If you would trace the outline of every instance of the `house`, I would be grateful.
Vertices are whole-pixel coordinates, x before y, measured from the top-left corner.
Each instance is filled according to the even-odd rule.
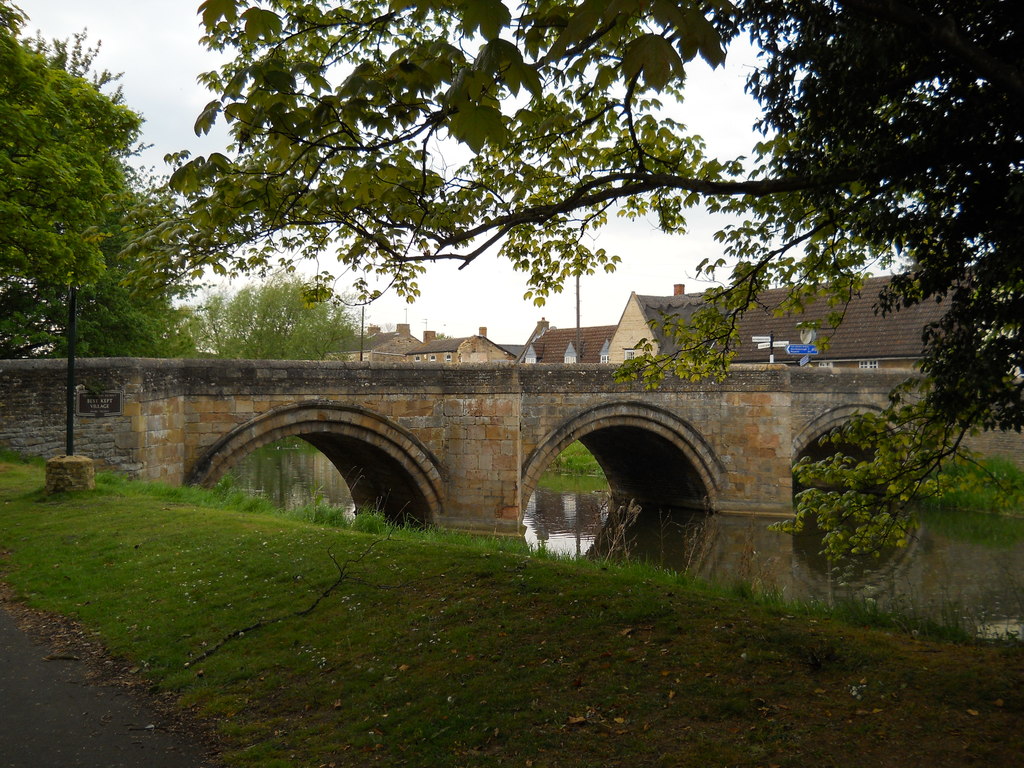
[[[519,362],[530,364],[543,363],[569,364],[580,363],[608,363],[611,339],[617,326],[599,326],[559,329],[550,327],[548,321],[541,319],[518,358]]]
[[[397,324],[396,330],[392,332],[382,331],[381,327],[376,325],[368,325],[367,330],[367,335],[364,341],[362,359],[375,362],[405,362],[405,353],[423,343],[411,333],[409,324]],[[357,352],[352,359],[359,359]]]
[[[515,356],[507,350],[487,338],[487,327],[480,327],[477,335],[457,338],[437,338],[435,331],[425,331],[423,343],[404,352],[404,361],[409,362],[471,363],[494,362],[515,362]]]
[[[676,316],[686,320],[703,304],[702,294],[686,294],[684,284],[675,284],[671,296],[650,296],[631,293],[610,341],[608,362],[618,365],[643,353],[642,340],[650,341],[654,352],[671,349],[672,345],[661,330],[662,317]]]
[[[758,347],[764,337],[795,345],[811,345],[817,352],[808,356],[810,364],[821,367],[853,367],[865,369],[912,367],[921,356],[923,349],[922,333],[925,327],[938,321],[944,313],[944,306],[932,300],[883,316],[877,309],[880,292],[890,283],[890,275],[866,279],[861,291],[842,306],[830,307],[823,301],[810,304],[802,314],[775,315],[775,311],[788,294],[787,288],[769,289],[758,296],[758,306],[751,309],[740,319],[734,363],[770,362],[770,349]],[[674,342],[660,330],[664,317],[677,317],[684,321],[703,305],[702,293],[686,294],[682,285],[676,285],[671,296],[646,296],[631,294],[611,342],[610,361],[618,364],[640,353],[641,340],[648,339],[654,352],[672,352]],[[774,363],[797,364],[805,354],[801,351],[788,352],[784,346],[774,348]],[[837,327],[825,326],[827,315],[836,310],[843,312],[843,320]],[[824,323],[815,333],[803,326],[809,322]]]
[[[800,315],[774,316],[773,311],[786,296],[787,289],[782,288],[765,291],[759,297],[761,308],[749,311],[740,323],[735,362],[768,362],[767,349],[758,349],[752,337],[773,336],[776,342],[785,341],[798,345],[806,341],[819,349],[818,354],[809,355],[811,364],[819,367],[872,369],[883,368],[907,368],[915,365],[923,353],[923,332],[926,327],[939,321],[945,313],[946,307],[933,299],[883,315],[879,308],[879,296],[891,280],[891,275],[865,279],[861,292],[842,305],[830,307],[823,301],[812,304]],[[785,348],[778,348],[775,362],[798,363],[801,354],[787,354]],[[842,311],[842,321],[835,327],[827,325],[826,317],[833,311]],[[802,327],[808,321],[820,321],[823,325],[814,334]]]

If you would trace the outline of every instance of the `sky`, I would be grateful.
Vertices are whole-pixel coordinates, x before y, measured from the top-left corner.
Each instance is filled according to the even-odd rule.
[[[201,34],[198,13],[199,0],[14,0],[29,18],[25,33],[41,32],[45,38],[64,38],[86,29],[90,44],[101,43],[97,66],[121,74],[126,104],[144,116],[143,140],[152,146],[142,158],[159,176],[168,173],[163,158],[168,153],[186,149],[196,155],[222,149],[226,142],[223,130],[198,139],[192,130],[196,117],[213,96],[197,83],[197,74],[216,68],[224,54],[207,51],[199,42]],[[428,274],[420,281],[422,296],[412,305],[396,295],[386,295],[366,307],[366,322],[389,326],[407,322],[416,336],[428,329],[454,337],[471,335],[486,326],[490,340],[510,344],[523,343],[542,317],[555,327],[575,327],[575,286],[569,285],[540,308],[522,298],[527,288],[525,277],[491,253],[461,271],[452,264],[428,265]],[[679,282],[692,292],[708,285],[695,280],[696,266],[705,258],[720,256],[721,248],[712,238],[719,224],[696,210],[689,216],[690,230],[686,235],[666,236],[649,223],[616,220],[595,236],[595,245],[623,258],[616,273],[585,276],[581,281],[581,325],[616,325],[631,293],[668,296]],[[751,129],[758,115],[755,105],[742,89],[754,56],[748,51],[731,52],[726,66],[714,72],[697,60],[688,69],[688,96],[679,118],[708,143],[709,152],[731,157],[747,153],[755,139]]]

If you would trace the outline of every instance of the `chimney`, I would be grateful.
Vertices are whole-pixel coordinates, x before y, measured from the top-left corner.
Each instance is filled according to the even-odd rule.
[[[371,324],[366,329],[367,334],[372,336],[375,335],[380,334],[381,330],[380,326]]]
[[[549,328],[549,322],[544,318],[543,318],[538,322],[534,332],[533,338],[538,338],[544,334]]]
[[[680,283],[678,284],[674,284],[674,288],[673,295],[676,296],[680,296],[685,295],[685,285]]]
[[[478,335],[482,337],[486,337],[487,335],[487,327],[483,326],[481,326],[478,330]]]
[[[430,330],[424,330],[423,335],[423,343],[433,342],[436,338],[436,331]]]
[[[410,324],[405,324],[397,324],[397,334],[400,336],[411,336]]]

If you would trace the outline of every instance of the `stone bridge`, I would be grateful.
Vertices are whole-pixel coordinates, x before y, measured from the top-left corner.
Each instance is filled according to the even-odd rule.
[[[377,504],[389,517],[475,531],[518,532],[522,512],[547,465],[574,440],[581,442],[598,458],[617,500],[635,499],[642,507],[696,507],[727,514],[786,516],[791,512],[791,465],[823,435],[857,411],[884,407],[890,388],[908,372],[802,369],[777,365],[737,365],[724,383],[667,381],[655,392],[636,384],[615,383],[609,366],[401,365],[338,362],[115,359],[79,360],[79,389],[124,393],[122,414],[76,417],[76,452],[93,457],[101,466],[151,480],[212,485],[251,450],[288,436],[300,436],[324,453],[345,477],[357,504]],[[61,360],[0,361],[0,445],[49,458],[64,451],[65,362]]]

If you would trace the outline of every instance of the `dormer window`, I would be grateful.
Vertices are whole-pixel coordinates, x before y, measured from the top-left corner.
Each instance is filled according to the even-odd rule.
[[[525,354],[523,360],[524,364],[537,364],[537,356],[534,347],[530,345]]]
[[[577,361],[577,352],[573,344],[570,342],[565,351],[564,356],[564,364],[575,364]]]

